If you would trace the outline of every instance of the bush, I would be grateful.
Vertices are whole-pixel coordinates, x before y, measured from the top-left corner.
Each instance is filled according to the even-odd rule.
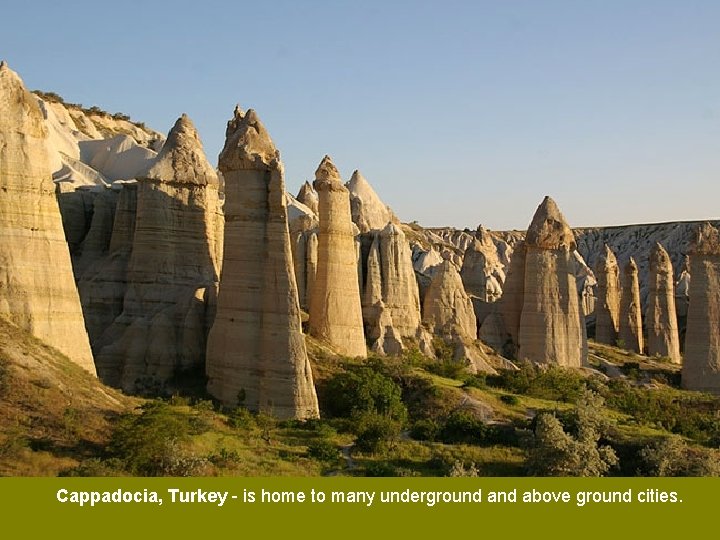
[[[341,451],[337,446],[327,439],[321,439],[310,444],[307,451],[309,457],[315,460],[332,463],[337,462],[341,457]]]
[[[232,410],[228,416],[227,424],[232,428],[248,430],[256,426],[255,416],[245,407],[237,407]]]
[[[355,429],[357,434],[355,445],[361,451],[372,453],[381,453],[386,451],[393,446],[394,442],[400,436],[402,426],[399,422],[388,416],[374,413],[367,413],[358,418]]]
[[[461,443],[478,444],[482,443],[485,439],[486,433],[486,425],[471,412],[466,410],[457,410],[449,415],[440,429],[438,437],[441,441],[447,444]]]
[[[519,404],[520,401],[518,397],[514,395],[510,394],[505,394],[501,396],[500,395],[500,400],[504,403],[508,405],[514,406]]]
[[[410,430],[410,435],[414,440],[429,441],[435,441],[440,431],[440,428],[436,421],[429,419],[420,419],[413,423]]]
[[[400,422],[404,422],[407,417],[407,410],[402,401],[400,387],[390,378],[367,367],[360,367],[347,372],[338,374],[328,381],[325,389],[323,403],[324,409],[330,416],[343,417],[355,417],[370,413],[386,416]]]
[[[640,456],[644,463],[647,476],[666,476],[675,477],[698,476],[702,477],[711,476],[715,477],[720,476],[720,456],[717,450],[712,450],[700,448],[691,448],[680,436],[674,435],[646,447],[640,452]]]
[[[580,374],[570,369],[556,366],[538,366],[529,362],[520,363],[520,370],[504,370],[495,376],[487,376],[487,384],[504,389],[516,394],[527,395],[544,399],[566,402],[573,402],[579,398],[587,383]]]
[[[186,416],[175,412],[167,405],[159,401],[154,401],[139,407],[143,411],[139,414],[128,413],[121,416],[112,435],[109,448],[112,455],[122,461],[126,469],[133,474],[144,476],[158,476],[180,473],[182,468],[187,468],[188,463],[182,463],[183,456],[179,453],[179,444],[189,439],[190,426]]]

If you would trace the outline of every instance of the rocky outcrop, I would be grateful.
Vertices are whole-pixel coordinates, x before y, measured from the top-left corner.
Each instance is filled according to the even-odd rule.
[[[388,223],[384,229],[374,235],[368,256],[365,287],[362,304],[363,316],[367,336],[372,343],[371,349],[379,351],[400,353],[403,349],[402,340],[397,338],[416,338],[420,325],[420,305],[418,288],[413,269],[409,247],[402,229],[394,223]],[[384,343],[389,340],[389,344]]]
[[[319,195],[319,220],[317,268],[311,296],[309,326],[311,335],[326,341],[341,354],[354,357],[366,357],[367,353],[363,327],[359,280],[358,249],[356,245],[356,232],[351,219],[349,191],[341,182],[338,171],[330,158],[326,155],[317,169],[314,187]]]
[[[225,250],[216,319],[209,336],[207,354],[208,392],[227,405],[244,404],[252,410],[267,412],[281,418],[309,418],[318,416],[318,405],[301,326],[300,310],[291,254],[283,170],[279,155],[268,133],[253,109],[244,113],[237,107],[233,119],[228,122],[225,145],[219,157],[219,168],[225,179]]]
[[[472,302],[465,292],[460,275],[452,262],[445,260],[432,280],[423,302],[423,322],[430,328],[433,333],[448,337],[458,336],[463,339],[470,340],[476,340],[477,332],[475,317]]]
[[[649,292],[645,320],[647,332],[647,349],[650,356],[660,356],[669,358],[671,362],[677,363],[681,362],[677,318],[674,299],[674,286],[672,262],[667,252],[658,242],[654,247],[649,258]]]
[[[690,270],[692,277],[690,284],[690,301],[687,318],[687,330],[685,344],[685,355],[682,370],[682,386],[687,389],[702,391],[720,394],[720,231],[708,223],[704,223],[697,231],[695,240],[690,249]]]
[[[620,287],[618,263],[612,250],[606,245],[602,256],[597,262],[594,273],[597,280],[597,295],[595,305],[596,320],[595,329],[595,338],[597,342],[613,345],[617,343],[619,327],[620,307]]]
[[[219,266],[215,256],[216,218],[219,209],[217,176],[207,160],[197,133],[191,121],[184,114],[174,125],[157,159],[138,181],[135,225],[130,256],[127,268],[122,312],[103,333],[96,348],[98,371],[104,382],[132,392],[161,387],[177,373],[203,367],[207,333],[213,320],[219,275]]]
[[[350,195],[350,199],[352,219],[359,229],[362,234],[374,230],[382,230],[388,222],[399,223],[397,218],[392,211],[380,198],[367,180],[362,175],[358,170],[355,170],[346,185]]]
[[[20,78],[4,62],[0,64],[0,237],[0,314],[16,325],[59,350],[88,371],[96,374],[80,303],[72,272],[72,267],[52,178],[47,142],[48,133],[36,100],[25,88]]]
[[[620,306],[618,339],[621,347],[633,351],[642,355],[644,348],[644,344],[641,303],[638,275],[638,268],[634,258],[631,257],[625,266],[623,272],[621,300]]]

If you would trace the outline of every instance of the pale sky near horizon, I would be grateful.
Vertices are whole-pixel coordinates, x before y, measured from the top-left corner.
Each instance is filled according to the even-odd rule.
[[[720,218],[720,1],[607,0],[567,1],[370,1],[126,2],[3,2],[0,54],[31,88],[57,92],[67,100],[126,114],[164,133],[184,111],[195,121],[211,163],[215,164],[234,105],[256,109],[282,154],[288,190],[294,193],[313,173],[324,154],[331,154],[345,180],[358,167],[402,220],[433,226],[525,228],[544,195],[552,195],[572,226],[603,225]]]

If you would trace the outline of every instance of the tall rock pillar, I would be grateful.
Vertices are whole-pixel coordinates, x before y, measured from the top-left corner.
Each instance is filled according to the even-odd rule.
[[[282,162],[269,135],[253,110],[244,113],[238,108],[227,128],[225,145],[219,157],[219,168],[225,179],[225,226],[224,255],[217,313],[208,341],[207,358],[208,392],[227,405],[243,404],[254,410],[266,412],[281,418],[309,418],[318,416],[318,405],[301,326],[300,309],[291,253]]]
[[[649,263],[649,292],[645,319],[648,337],[647,349],[650,356],[657,355],[667,357],[674,363],[681,363],[677,318],[675,306],[673,270],[672,263],[667,251],[657,242],[650,254]]]

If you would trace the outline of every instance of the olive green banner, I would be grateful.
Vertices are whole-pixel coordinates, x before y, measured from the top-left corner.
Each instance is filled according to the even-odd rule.
[[[635,535],[639,538],[685,537],[714,530],[720,479],[661,479],[647,478],[605,479],[489,478],[422,479],[418,478],[149,478],[100,478],[86,479],[0,478],[0,501],[4,530],[17,533],[4,538],[212,538],[217,535],[230,538],[363,538],[451,538],[456,534],[468,538],[501,533],[501,538],[537,537],[566,538],[623,538]]]

